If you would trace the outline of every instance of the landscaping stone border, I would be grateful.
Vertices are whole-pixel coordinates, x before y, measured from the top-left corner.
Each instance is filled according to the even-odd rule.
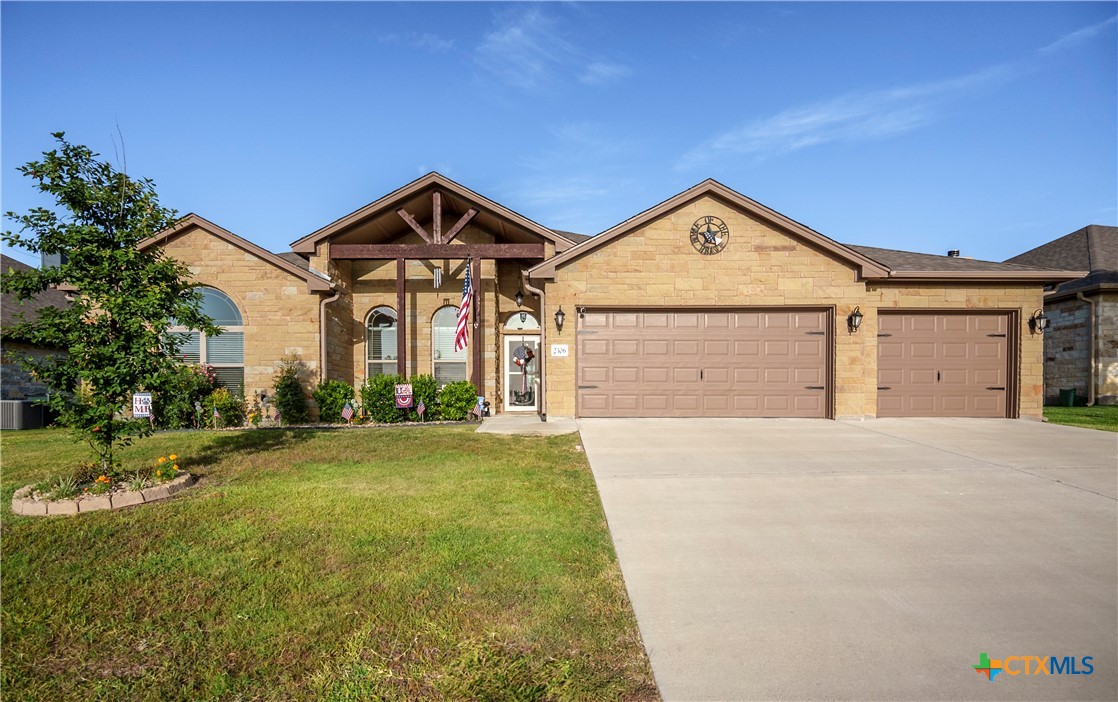
[[[45,501],[35,499],[31,496],[32,486],[22,487],[14,493],[11,506],[14,513],[29,516],[47,516],[70,515],[105,510],[117,510],[132,506],[164,500],[193,485],[196,481],[192,475],[184,474],[171,481],[139,491],[129,491],[100,495],[85,495],[76,499]]]

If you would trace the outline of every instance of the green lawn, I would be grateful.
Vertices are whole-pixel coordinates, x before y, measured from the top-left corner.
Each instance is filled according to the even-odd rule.
[[[125,452],[126,465],[175,452],[184,468],[202,477],[200,484],[169,501],[118,512],[51,518],[15,517],[9,508],[12,491],[83,460],[85,452],[60,430],[5,432],[2,437],[2,575],[0,683],[5,700],[570,699],[658,700],[586,459],[576,448],[577,437],[511,437],[475,434],[471,427],[444,426],[343,431],[267,431],[168,433],[142,440]]]
[[[1053,407],[1044,407],[1044,416],[1052,423],[1090,428],[1118,432],[1118,406],[1070,407]]]

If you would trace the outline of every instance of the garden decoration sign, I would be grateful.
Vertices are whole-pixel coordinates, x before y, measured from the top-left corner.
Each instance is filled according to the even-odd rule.
[[[152,410],[152,393],[148,392],[142,393],[134,393],[132,397],[132,404],[133,416],[136,418],[147,418],[151,416]]]
[[[412,407],[413,403],[413,391],[412,384],[395,384],[395,407],[401,409],[406,409]]]

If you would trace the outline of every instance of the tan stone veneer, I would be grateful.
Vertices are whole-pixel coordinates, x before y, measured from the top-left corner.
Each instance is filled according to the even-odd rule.
[[[567,344],[570,356],[548,359],[547,385],[549,413],[556,416],[576,415],[577,308],[672,307],[796,307],[834,308],[834,417],[843,418],[875,417],[877,401],[877,310],[936,310],[995,309],[1018,312],[1021,326],[1041,303],[1042,290],[1039,285],[987,285],[971,283],[878,283],[859,280],[855,265],[798,238],[765,221],[708,195],[693,200],[598,248],[561,266],[546,287],[548,309],[563,307],[569,318],[562,332],[549,331],[548,344]],[[1042,342],[1024,327],[1018,332],[1017,371],[1021,387],[1020,416],[1040,418],[1042,403]],[[695,220],[706,215],[718,216],[729,226],[731,237],[725,249],[717,255],[699,255],[692,246],[688,235]],[[857,334],[847,330],[846,317],[857,305],[865,316]]]

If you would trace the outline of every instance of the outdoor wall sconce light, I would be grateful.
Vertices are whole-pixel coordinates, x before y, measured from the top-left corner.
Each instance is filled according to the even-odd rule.
[[[565,318],[565,314],[560,306],[556,312],[554,316],[555,321],[557,330],[561,332],[564,325]]]
[[[524,299],[524,295],[523,291],[518,289],[514,297],[516,304],[518,308],[522,306]]]
[[[860,311],[860,308],[856,306],[854,310],[850,314],[847,319],[849,329],[851,333],[857,333],[863,319],[863,315]]]
[[[1047,328],[1049,321],[1041,309],[1037,309],[1029,320],[1029,325],[1033,334],[1042,334]]]

